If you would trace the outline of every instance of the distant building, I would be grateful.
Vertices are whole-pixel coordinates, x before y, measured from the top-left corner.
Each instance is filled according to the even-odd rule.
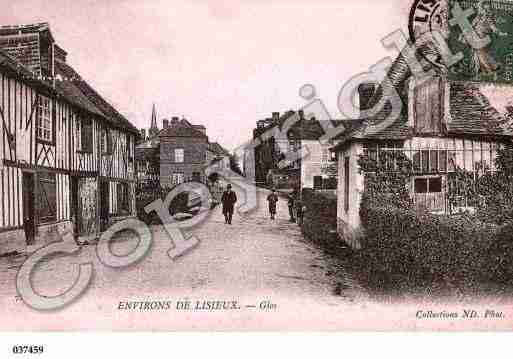
[[[324,134],[323,124],[315,119],[306,119],[302,111],[289,111],[281,116],[278,112],[274,113],[272,118],[256,122],[258,127],[254,129],[253,137],[260,140],[260,144],[255,148],[253,157],[246,151],[245,158],[250,160],[249,164],[245,166],[245,172],[253,171],[250,165],[254,163],[254,176],[256,183],[271,185],[281,187],[296,187],[307,188],[322,187],[323,180],[336,176],[336,159],[329,150],[333,143],[321,144],[320,139]],[[276,135],[284,130],[290,123],[294,123],[285,134]],[[332,121],[331,125],[337,126],[340,121]],[[285,158],[287,153],[294,158]],[[295,115],[296,119],[292,120]]]
[[[209,142],[204,125],[195,125],[184,119],[173,117],[170,121],[166,119],[162,121],[163,127],[160,131],[157,126],[155,106],[152,115],[151,126],[148,132],[150,136],[146,136],[146,129],[141,130],[143,141],[136,146],[136,155],[138,167],[138,178],[140,182],[151,181],[158,181],[163,187],[171,187],[188,181],[207,182],[205,171],[207,167],[215,163],[220,166],[229,166],[229,152],[216,142]]]

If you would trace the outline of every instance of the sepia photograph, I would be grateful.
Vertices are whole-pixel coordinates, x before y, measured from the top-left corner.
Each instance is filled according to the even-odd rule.
[[[0,332],[424,332],[503,332],[513,330],[513,0],[130,0],[78,1],[4,0],[0,14]],[[7,354],[43,356],[49,348],[27,341],[12,344]]]

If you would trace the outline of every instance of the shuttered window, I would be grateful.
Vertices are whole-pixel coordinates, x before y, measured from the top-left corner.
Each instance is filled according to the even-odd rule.
[[[76,121],[76,132],[77,150],[80,151],[81,151],[83,147],[82,142],[83,144],[82,131],[82,125],[83,121],[79,118],[77,116]]]
[[[40,172],[38,175],[37,206],[37,215],[39,223],[45,223],[52,222],[57,220],[56,205],[57,201],[56,194],[56,178],[55,174],[51,173],[44,172]]]
[[[81,126],[81,131],[80,135],[81,139],[81,150],[85,152],[93,152],[93,130],[92,121],[89,119],[82,119],[80,120]]]
[[[104,129],[102,130],[101,143],[101,152],[104,154],[111,154],[112,152],[112,133],[113,132],[108,129]]]
[[[423,84],[417,84],[415,88],[415,96],[414,100],[415,110],[415,130],[417,134],[439,134],[441,131],[441,121],[443,113],[443,99],[442,82],[440,78],[427,79]]]
[[[113,131],[109,130],[106,131],[107,147],[107,153],[112,154],[113,152],[113,138],[114,134]]]

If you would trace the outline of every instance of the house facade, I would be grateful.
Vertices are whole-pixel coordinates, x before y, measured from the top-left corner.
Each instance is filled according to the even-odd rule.
[[[162,130],[159,135],[160,141],[160,182],[163,187],[172,187],[187,181],[206,182],[205,170],[206,166],[207,154],[209,144],[207,136],[184,120],[179,121],[173,121],[169,127]]]
[[[248,163],[255,165],[254,173],[256,182],[271,184],[281,187],[322,188],[327,179],[336,177],[336,158],[330,150],[332,143],[321,143],[320,139],[325,133],[322,124],[314,118],[306,119],[302,110],[298,111],[289,111],[279,117],[279,113],[274,113],[272,118],[257,123],[257,127],[254,131],[254,138],[260,140],[260,144],[254,149],[254,155]],[[293,122],[286,134],[275,135]],[[332,120],[331,125],[335,126],[340,122]],[[285,166],[280,166],[280,162],[286,160]],[[296,121],[289,121],[295,116]]]
[[[385,105],[375,117],[353,121],[334,148],[338,159],[338,230],[341,236],[352,245],[358,247],[357,239],[361,234],[359,211],[365,184],[365,174],[359,172],[358,157],[364,154],[375,159],[383,152],[401,153],[412,162],[414,175],[409,186],[411,198],[417,208],[435,213],[452,213],[471,207],[469,199],[462,195],[460,199],[449,201],[448,189],[454,185],[455,172],[459,169],[472,173],[479,171],[494,171],[497,149],[513,142],[513,113],[509,103],[513,97],[513,87],[505,85],[498,86],[493,84],[452,81],[440,72],[420,83],[410,71],[405,58],[401,53],[390,69],[388,75],[391,84],[397,92],[402,102],[402,113],[388,125],[387,117],[391,114],[391,106]],[[377,104],[381,98],[380,86],[366,83],[360,92],[360,104],[365,110]]]
[[[56,44],[48,25],[44,24],[0,27],[0,192],[0,255],[12,252],[23,252],[30,245],[43,245],[58,238],[61,232],[68,230],[80,237],[97,236],[109,223],[117,219],[135,215],[134,182],[134,146],[138,131],[90,86],[80,76],[66,61],[67,53]]]
[[[166,119],[162,120],[163,127],[160,131],[157,126],[156,113],[154,109],[148,138],[145,129],[141,130],[143,141],[136,146],[136,155],[138,166],[138,178],[141,183],[151,180],[157,181],[162,187],[173,187],[184,182],[191,181],[206,183],[207,177],[206,170],[208,166],[214,165],[221,170],[229,167],[229,153],[218,142],[210,142],[204,126],[193,124],[186,120],[173,117],[170,121]]]

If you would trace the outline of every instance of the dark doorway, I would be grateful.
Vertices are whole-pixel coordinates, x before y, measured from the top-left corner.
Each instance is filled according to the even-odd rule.
[[[110,196],[109,185],[109,181],[101,181],[100,184],[100,231],[104,231],[107,230],[109,215],[109,202]]]
[[[36,224],[35,217],[35,179],[33,173],[23,172],[23,207],[24,229],[26,237],[27,245],[31,245],[34,244],[35,236],[35,228]]]
[[[78,236],[80,232],[81,224],[81,212],[79,206],[79,179],[76,177],[71,177],[71,189],[70,197],[71,211],[73,222],[73,232],[74,236]]]

